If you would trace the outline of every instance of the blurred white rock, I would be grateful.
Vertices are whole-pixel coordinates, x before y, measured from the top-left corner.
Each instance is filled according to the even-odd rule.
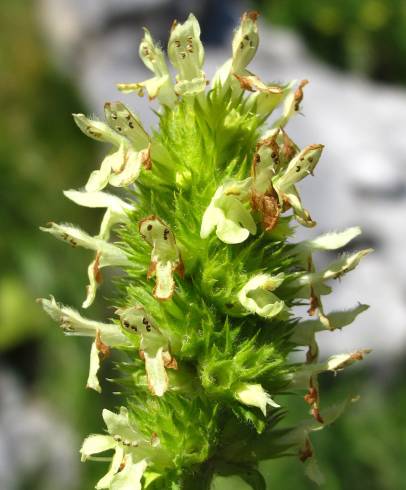
[[[77,454],[80,443],[74,436],[64,421],[57,416],[55,408],[48,406],[44,400],[35,399],[27,395],[15,375],[1,367],[0,373],[0,490],[17,490],[33,478],[41,477],[41,481],[35,483],[44,490],[70,490],[78,488],[79,478],[79,465]]]

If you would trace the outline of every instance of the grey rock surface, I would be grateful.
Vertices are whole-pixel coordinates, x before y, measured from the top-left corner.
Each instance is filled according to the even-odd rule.
[[[58,418],[56,408],[48,406],[44,400],[40,400],[29,396],[17,379],[10,371],[0,368],[0,490],[17,490],[23,482],[28,482],[36,478],[41,478],[38,488],[45,490],[71,490],[77,487],[79,480],[79,464],[77,454],[81,441],[76,439],[64,421]]]

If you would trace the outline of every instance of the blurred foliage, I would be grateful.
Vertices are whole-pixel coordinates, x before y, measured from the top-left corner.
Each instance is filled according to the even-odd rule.
[[[401,83],[406,83],[406,0],[309,0],[305,2],[298,0],[254,0],[257,9],[273,23],[293,28],[299,32],[314,52],[327,61],[344,69],[349,69],[382,81]]]
[[[0,353],[3,365],[15,370],[28,384],[30,394],[38,396],[51,406],[59,418],[76,429],[78,446],[88,430],[99,430],[100,421],[91,414],[100,413],[99,398],[83,389],[86,381],[88,362],[88,342],[70,342],[43,313],[34,300],[50,291],[71,304],[80,305],[84,296],[87,277],[88,254],[69,249],[39,231],[38,227],[47,223],[50,219],[65,220],[67,215],[93,233],[96,222],[90,211],[84,215],[82,210],[62,197],[62,190],[71,187],[81,187],[98,157],[94,144],[80,133],[74,124],[71,115],[73,111],[87,111],[71,81],[53,67],[36,21],[35,2],[27,0],[2,0],[0,7],[0,99],[2,115],[0,119],[0,196],[1,200],[0,215],[1,236],[0,243]],[[19,478],[29,478],[29,490],[39,490],[44,488],[40,475],[33,477],[21,474]],[[96,480],[86,466],[81,486],[72,490],[91,487],[84,482]],[[100,312],[96,308],[89,314],[98,317]],[[24,488],[22,480],[18,488]]]

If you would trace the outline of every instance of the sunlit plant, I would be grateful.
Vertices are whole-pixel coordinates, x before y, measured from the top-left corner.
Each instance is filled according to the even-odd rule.
[[[331,292],[330,282],[355,268],[370,249],[343,255],[319,271],[312,260],[315,252],[342,248],[361,232],[357,227],[299,242],[293,242],[295,224],[311,228],[316,224],[302,203],[297,184],[315,171],[324,147],[314,143],[300,150],[284,129],[291,118],[300,112],[306,80],[268,85],[247,69],[258,48],[257,12],[246,12],[234,34],[231,58],[217,71],[210,87],[203,70],[204,52],[197,20],[192,14],[183,24],[173,22],[167,53],[178,74],[173,82],[162,50],[146,29],[140,47],[140,57],[155,76],[143,82],[118,84],[120,91],[146,94],[160,103],[158,128],[148,135],[137,116],[121,102],[105,103],[105,121],[91,119],[82,114],[74,114],[75,122],[87,136],[112,146],[98,169],[92,172],[83,190],[66,190],[65,196],[81,206],[106,209],[97,237],[68,224],[52,224],[42,229],[71,245],[87,248],[95,254],[88,268],[89,283],[82,308],[92,305],[105,267],[115,267],[116,296],[110,300],[115,315],[104,323],[88,319],[73,309],[56,302],[54,298],[39,300],[47,313],[60,324],[65,334],[92,337],[88,387],[100,392],[98,369],[114,348],[122,353],[116,359],[117,382],[121,391],[116,412],[103,410],[106,433],[87,436],[81,449],[82,460],[105,460],[104,451],[111,455],[109,469],[96,485],[96,489],[199,489],[220,488],[224,477],[236,476],[253,489],[267,488],[257,464],[279,456],[299,456],[310,479],[322,481],[310,439],[311,433],[333,422],[352,399],[327,408],[321,404],[317,376],[326,371],[336,372],[363,358],[367,350],[340,354],[320,362],[316,334],[321,331],[340,329],[352,322],[367,306],[359,304],[348,311],[326,313],[321,298]],[[298,393],[309,407],[309,415],[290,427],[279,425],[289,409],[290,398],[282,395]],[[290,354],[303,348],[306,354],[301,362]],[[308,305],[308,320],[298,317],[302,305]],[[105,191],[106,186],[121,188],[120,197]],[[267,119],[277,108],[279,116],[267,125]]]

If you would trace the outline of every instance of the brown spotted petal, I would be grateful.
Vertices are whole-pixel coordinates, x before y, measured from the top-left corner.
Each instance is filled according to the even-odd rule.
[[[171,299],[175,289],[174,274],[176,272],[182,277],[184,272],[182,259],[174,236],[169,227],[158,217],[152,215],[142,220],[139,225],[140,232],[145,241],[152,247],[151,262],[148,271],[148,278],[156,276],[156,282],[153,294],[157,298],[163,300]]]
[[[303,88],[310,82],[307,80],[301,80],[296,88],[297,89],[292,90],[286,98],[284,104],[282,114],[278,120],[274,123],[274,127],[278,127],[283,128],[293,116],[300,112],[302,102],[304,95]]]
[[[141,97],[146,89],[150,100],[157,98],[160,103],[165,106],[171,107],[175,104],[176,98],[173,85],[163,51],[154,40],[148,30],[144,28],[144,36],[140,44],[139,53],[141,59],[147,68],[154,73],[154,77],[142,82],[134,83],[122,83],[117,85],[118,89],[124,93],[137,92]]]
[[[278,222],[280,214],[280,209],[277,198],[270,193],[262,194],[258,194],[253,191],[251,201],[253,210],[259,212],[262,218],[262,224],[265,231],[271,231],[274,229]]]
[[[284,89],[279,86],[275,85],[267,85],[261,81],[259,77],[248,72],[241,75],[234,72],[235,78],[239,81],[240,85],[243,90],[247,90],[253,92],[260,92],[270,94],[282,94]]]
[[[144,360],[149,389],[155,396],[163,396],[168,387],[168,376],[166,372],[167,368],[177,369],[176,359],[172,357],[169,351],[169,344],[168,340],[161,332],[151,317],[141,305],[118,309],[116,313],[120,316],[121,325],[123,329],[130,337],[137,336],[140,338],[140,357]]]

